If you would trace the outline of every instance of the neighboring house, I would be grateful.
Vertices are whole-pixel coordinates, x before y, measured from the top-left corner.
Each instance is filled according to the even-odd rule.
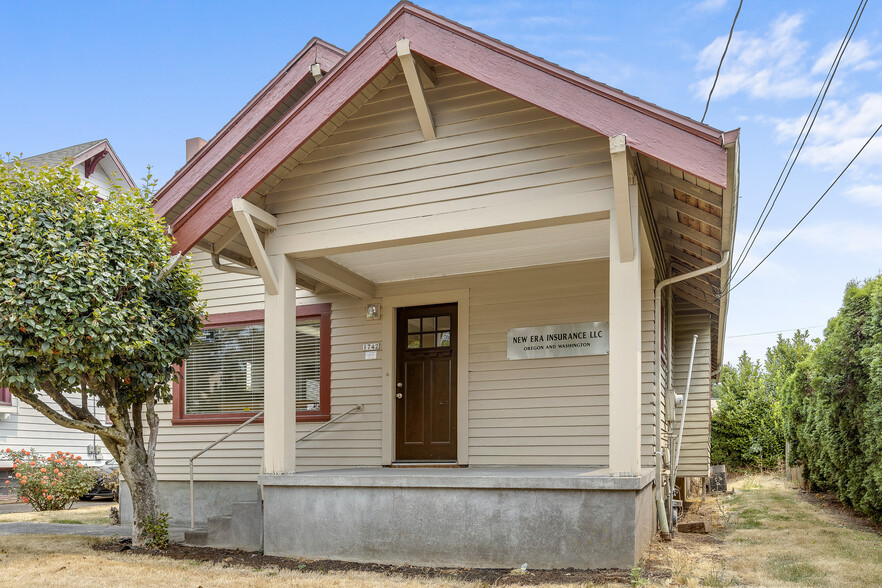
[[[72,452],[83,457],[84,463],[97,465],[112,457],[96,436],[57,425],[28,405],[13,397],[7,389],[0,389],[0,449],[33,449],[42,454],[59,450]],[[95,186],[101,196],[106,196],[111,185],[115,184],[125,188],[134,188],[135,184],[106,139],[102,139],[22,159],[26,163],[36,167],[68,164],[75,168],[82,177],[83,182]],[[90,401],[90,408],[97,417],[104,418],[104,410],[93,397]],[[0,484],[12,467],[9,462],[0,461]],[[58,406],[50,401],[50,406]],[[79,401],[78,396],[72,400]]]
[[[698,341],[678,476],[707,477],[709,470],[709,399],[711,374],[722,358],[728,298],[714,296],[728,276],[738,189],[738,131],[724,133],[552,64],[408,3],[399,4],[348,54],[315,39],[159,191],[154,205],[201,273],[209,321],[163,414],[156,461],[163,507],[178,525],[190,523],[189,458],[263,409],[265,415],[195,460],[195,520],[213,524],[188,540],[263,549],[269,554],[426,565],[497,567],[631,567],[656,532],[657,506],[669,487],[668,435],[674,416],[673,392],[683,393],[694,335]],[[659,289],[662,281],[703,269],[708,272]],[[123,516],[131,518],[131,505],[123,494]]]

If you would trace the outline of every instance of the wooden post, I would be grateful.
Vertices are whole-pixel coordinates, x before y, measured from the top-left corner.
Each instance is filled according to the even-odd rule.
[[[268,259],[278,283],[278,294],[266,293],[265,298],[265,309],[264,424],[264,451],[263,468],[265,473],[281,474],[295,472],[296,416],[296,273],[294,260],[282,255],[275,255]]]
[[[609,471],[615,475],[639,475],[641,463],[641,351],[642,339],[641,275],[641,260],[637,185],[630,185],[627,206],[618,205],[610,212],[609,311],[610,349],[609,362]],[[630,221],[630,260],[625,260],[620,248],[619,231],[619,216],[627,215]]]

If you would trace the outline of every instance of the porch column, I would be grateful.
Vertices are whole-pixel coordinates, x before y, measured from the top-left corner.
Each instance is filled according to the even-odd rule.
[[[642,319],[641,314],[641,259],[637,187],[626,180],[626,198],[617,198],[616,206],[610,213],[609,304],[609,335],[610,341],[609,364],[609,467],[612,474],[638,474],[640,470],[641,436],[641,362]],[[630,233],[622,244],[620,240],[622,230]],[[621,245],[630,246],[631,250],[623,253]]]
[[[268,260],[278,283],[278,294],[265,294],[265,305],[264,428],[263,473],[275,474],[295,472],[296,416],[296,363],[295,359],[296,333],[296,274],[294,261],[283,255],[273,255]]]

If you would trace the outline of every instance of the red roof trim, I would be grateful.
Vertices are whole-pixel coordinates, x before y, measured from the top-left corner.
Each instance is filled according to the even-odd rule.
[[[519,98],[606,136],[627,134],[629,147],[723,188],[726,184],[726,156],[720,131],[655,106],[542,60],[408,3],[400,3],[327,75],[183,213],[172,223],[178,250],[187,251],[229,212],[231,200],[253,191],[297,149],[380,73],[395,57],[395,43],[402,38],[409,38],[414,51]]]
[[[330,71],[347,52],[317,38],[313,39],[259,92],[193,157],[157,192],[154,208],[158,216],[164,216],[183,198],[225,157],[298,85],[311,74],[308,67],[299,67],[304,63],[319,63],[323,71]]]

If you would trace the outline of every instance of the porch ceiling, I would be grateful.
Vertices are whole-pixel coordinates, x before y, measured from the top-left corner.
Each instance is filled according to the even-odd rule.
[[[561,263],[609,257],[609,221],[602,220],[539,228],[370,250],[330,256],[330,260],[375,283],[391,282]]]

